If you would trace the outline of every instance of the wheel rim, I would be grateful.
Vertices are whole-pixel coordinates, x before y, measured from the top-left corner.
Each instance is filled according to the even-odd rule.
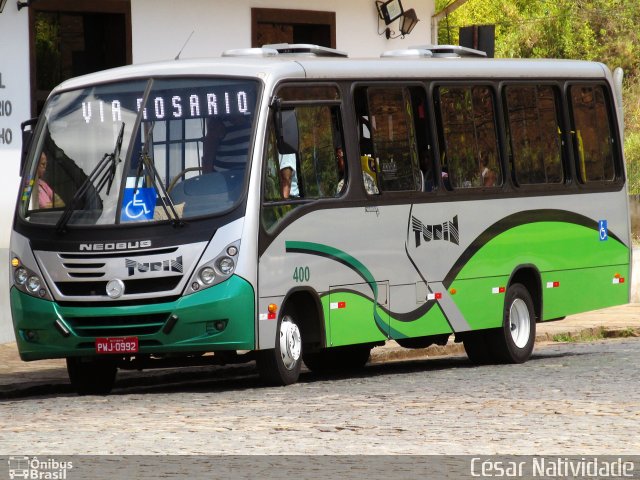
[[[285,316],[281,322],[280,331],[280,353],[283,365],[286,369],[290,370],[294,369],[301,356],[301,351],[302,347],[300,330],[296,324],[292,321],[291,317]]]
[[[509,327],[513,342],[519,348],[524,348],[529,341],[530,333],[530,314],[526,303],[521,298],[516,298],[511,305],[509,315]]]

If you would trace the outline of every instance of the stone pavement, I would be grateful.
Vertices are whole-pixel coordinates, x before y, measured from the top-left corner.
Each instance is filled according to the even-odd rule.
[[[640,337],[640,303],[631,303],[625,305],[569,316],[563,320],[537,324],[536,348],[551,342],[567,341],[569,337],[587,340],[616,337]],[[71,392],[64,359],[26,362],[20,360],[15,343],[0,344],[0,399],[41,394]],[[464,355],[462,344],[453,344],[453,335],[447,346],[434,346],[423,349],[404,349],[393,341],[388,341],[386,345],[374,348],[371,357],[372,363],[451,355]],[[181,376],[187,369],[216,368],[221,367],[184,367],[180,370],[174,369],[157,369],[140,372],[136,371],[119,372],[116,387],[123,386],[145,385],[150,380],[156,383],[161,382],[163,378],[174,381],[179,371]]]

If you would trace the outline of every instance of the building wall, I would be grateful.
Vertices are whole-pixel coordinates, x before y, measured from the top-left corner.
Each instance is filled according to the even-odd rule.
[[[251,8],[283,8],[301,10],[336,11],[336,46],[353,57],[376,56],[386,50],[429,43],[430,18],[433,13],[434,0],[404,0],[404,8],[414,8],[420,21],[411,34],[404,39],[388,39],[378,33],[378,28],[383,29],[384,25],[378,22],[374,0],[325,0],[321,2],[294,0],[237,0],[230,2],[207,0],[131,0],[133,63],[140,63],[174,58],[192,32],[193,36],[184,49],[181,58],[211,56],[218,56],[226,49],[251,47]],[[0,15],[0,100],[6,106],[0,117],[0,343],[14,341],[9,308],[9,240],[14,207],[18,189],[21,140],[20,123],[30,117],[29,13],[27,8],[18,11],[16,1],[8,1]]]
[[[434,0],[403,0],[404,9],[414,8],[420,20],[410,35],[403,39],[386,39],[384,35],[378,35],[378,27],[382,31],[384,27],[383,22],[378,22],[374,0],[325,0],[321,2],[293,0],[236,0],[232,2],[205,0],[184,0],[179,3],[171,0],[132,0],[132,37],[133,59],[135,63],[175,58],[192,31],[193,35],[184,49],[181,58],[218,56],[226,49],[251,47],[251,8],[286,8],[290,9],[332,11],[336,12],[336,47],[354,57],[379,56],[383,51],[430,43],[430,19],[434,12]],[[396,21],[391,27],[397,27]]]
[[[19,169],[21,142],[20,123],[30,118],[29,81],[29,55],[28,18],[26,10],[18,12],[16,2],[8,1],[0,15],[0,104],[0,177],[0,343],[13,341],[13,332],[9,309],[9,267],[9,245],[10,231],[19,180]]]

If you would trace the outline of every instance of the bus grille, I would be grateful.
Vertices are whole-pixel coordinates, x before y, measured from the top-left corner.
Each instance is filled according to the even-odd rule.
[[[165,323],[168,317],[168,313],[153,314],[120,316],[70,317],[64,318],[79,337],[109,337],[132,336],[149,335],[157,333]]]
[[[139,294],[171,291],[177,287],[182,278],[179,276],[166,277],[137,280],[124,280],[126,294]],[[61,293],[65,296],[105,296],[107,281],[91,281],[81,282],[57,282],[56,286]]]

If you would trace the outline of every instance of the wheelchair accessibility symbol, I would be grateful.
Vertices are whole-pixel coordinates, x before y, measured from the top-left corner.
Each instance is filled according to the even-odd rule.
[[[604,241],[608,240],[608,231],[607,220],[600,220],[598,223],[599,239],[600,241]]]
[[[121,216],[121,221],[130,221],[149,220],[153,219],[156,200],[156,192],[154,188],[141,188],[136,189],[134,188],[126,188],[124,192],[123,201],[123,206]]]

